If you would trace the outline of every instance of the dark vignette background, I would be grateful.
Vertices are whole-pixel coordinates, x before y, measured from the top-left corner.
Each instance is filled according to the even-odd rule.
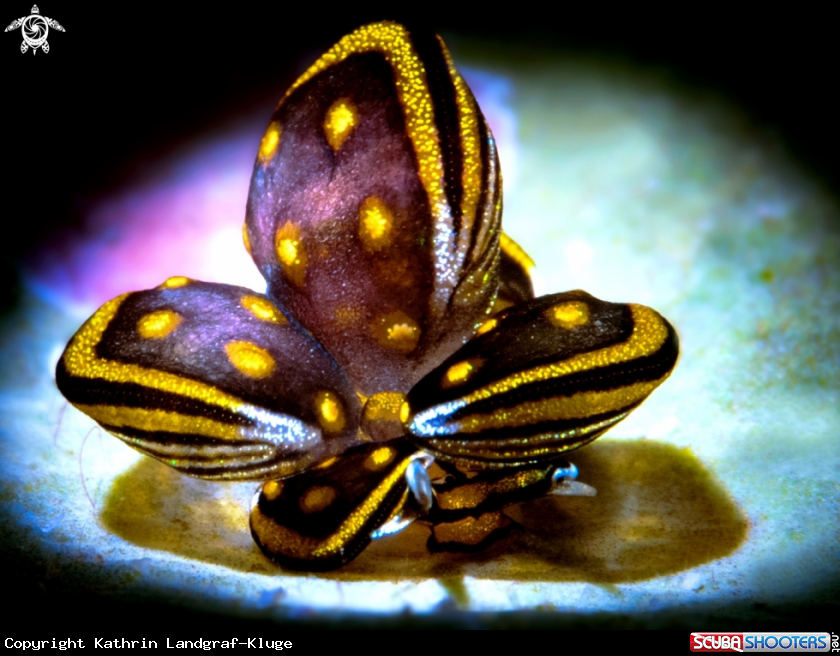
[[[231,121],[260,103],[272,106],[298,74],[341,36],[364,22],[390,18],[442,32],[451,48],[480,39],[491,50],[494,42],[538,58],[540,53],[593,55],[645,67],[676,86],[718,93],[746,111],[747,118],[778,138],[811,175],[833,193],[840,182],[840,166],[837,159],[836,43],[832,19],[815,13],[766,14],[766,7],[753,14],[724,13],[698,5],[683,5],[678,12],[602,7],[584,8],[552,7],[552,14],[519,5],[508,7],[505,14],[478,14],[474,5],[454,17],[452,4],[445,13],[396,11],[330,12],[324,7],[275,3],[266,6],[240,3],[221,9],[168,5],[77,7],[52,2],[40,5],[41,13],[60,21],[67,33],[50,33],[51,52],[21,55],[19,31],[2,35],[0,47],[3,75],[3,191],[6,237],[0,241],[4,285],[0,286],[0,308],[13,308],[21,291],[17,265],[38,251],[39,245],[59,228],[78,226],[96,198],[188,139]],[[89,592],[52,594],[22,576],[15,592],[17,611],[94,617],[158,616],[162,609],[152,602],[121,609]],[[579,618],[518,613],[498,618],[454,618],[445,625],[495,626],[580,626]],[[815,628],[823,609],[796,607],[761,614],[763,627]],[[202,612],[166,608],[163,624],[200,621]],[[691,618],[665,614],[647,619],[644,626],[689,626]],[[4,5],[3,25],[30,12],[29,0]],[[15,568],[21,555],[0,536],[0,552],[7,567]],[[382,626],[383,622],[346,617],[336,625]],[[729,625],[731,614],[722,607],[719,626]],[[617,618],[587,618],[589,628]],[[236,620],[215,618],[214,629]],[[397,618],[384,623],[390,627],[404,624]],[[631,617],[619,625],[639,626]]]

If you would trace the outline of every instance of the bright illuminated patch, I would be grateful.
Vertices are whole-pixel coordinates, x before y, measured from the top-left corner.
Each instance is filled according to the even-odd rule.
[[[158,339],[166,337],[170,334],[179,326],[182,321],[182,317],[178,314],[174,312],[166,310],[162,310],[147,314],[137,321],[137,329],[140,336],[146,339]]]
[[[264,349],[252,343],[244,341],[233,341],[224,346],[228,359],[235,368],[247,377],[255,379],[264,379],[273,373],[276,364],[274,358]]]
[[[283,324],[288,323],[286,319],[278,309],[267,299],[254,296],[245,296],[241,298],[241,305],[257,318],[261,320],[279,324]]]
[[[366,249],[370,251],[378,251],[390,245],[392,238],[394,220],[391,212],[385,203],[379,197],[371,196],[364,200],[360,207],[359,216],[359,234]]]
[[[372,325],[372,332],[381,346],[404,353],[409,353],[416,347],[420,337],[420,329],[417,323],[403,312],[398,311],[382,317]]]
[[[552,306],[546,310],[546,316],[554,326],[562,328],[569,329],[584,325],[589,322],[589,307],[585,302],[579,301],[569,301]]]
[[[258,156],[260,163],[265,164],[273,157],[276,152],[280,141],[281,129],[280,122],[272,121],[269,126],[261,141]]]
[[[342,430],[346,424],[344,409],[339,399],[331,392],[323,391],[318,393],[316,400],[316,406],[320,423],[324,429],[330,432],[337,432]]]
[[[301,498],[299,504],[300,508],[306,513],[312,513],[321,511],[327,508],[338,496],[334,488],[327,486],[313,486],[306,491]]]
[[[275,237],[275,247],[278,259],[281,263],[287,278],[298,287],[304,287],[307,258],[299,227],[288,220],[284,225],[277,230]]]
[[[333,103],[328,110],[324,122],[324,131],[328,142],[334,151],[338,151],[352,132],[359,120],[358,111],[356,107],[349,98],[340,98]]]

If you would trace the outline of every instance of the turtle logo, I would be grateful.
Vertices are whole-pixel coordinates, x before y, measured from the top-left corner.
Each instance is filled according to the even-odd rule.
[[[32,6],[31,15],[17,19],[10,24],[5,30],[5,33],[20,27],[22,32],[23,40],[21,47],[21,52],[25,54],[30,47],[35,55],[39,47],[42,48],[45,53],[49,53],[49,45],[46,39],[50,28],[63,32],[66,30],[56,21],[41,15],[36,4]]]

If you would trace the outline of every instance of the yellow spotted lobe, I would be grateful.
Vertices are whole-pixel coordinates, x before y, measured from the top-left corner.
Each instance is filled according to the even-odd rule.
[[[278,259],[287,278],[296,286],[300,288],[304,287],[307,258],[299,227],[288,220],[282,227],[278,228],[275,237],[275,247]]]
[[[552,325],[562,328],[569,329],[584,325],[589,322],[589,307],[585,302],[579,301],[570,301],[555,305],[547,309],[545,313]]]
[[[244,341],[231,341],[224,346],[228,359],[239,372],[252,379],[264,379],[272,374],[276,365],[274,358],[264,349],[250,342]]]
[[[257,318],[261,320],[282,325],[288,322],[285,317],[269,300],[260,297],[247,295],[242,297],[240,300],[241,305]]]
[[[341,402],[333,392],[321,391],[316,396],[316,409],[318,418],[321,425],[327,432],[337,432],[343,430],[346,423],[346,419],[344,409]]]
[[[137,329],[140,336],[146,339],[158,339],[166,337],[170,334],[179,326],[182,321],[182,317],[178,314],[172,311],[166,310],[162,310],[147,314],[137,321]]]
[[[313,486],[306,491],[302,496],[299,502],[300,509],[306,513],[312,513],[321,511],[327,508],[338,496],[336,491],[333,487],[327,486]]]
[[[279,145],[281,132],[281,127],[278,121],[272,121],[262,139],[258,154],[258,158],[261,164],[266,164],[275,154]]]
[[[419,325],[405,313],[400,310],[381,317],[372,324],[371,329],[374,336],[381,346],[404,353],[409,353],[416,347],[419,340],[421,331]]]
[[[327,110],[323,126],[326,138],[333,151],[337,152],[342,146],[358,123],[359,119],[358,111],[356,107],[349,98],[339,98]]]
[[[359,234],[366,251],[378,251],[390,245],[393,237],[394,221],[392,213],[383,200],[375,196],[369,196],[362,202],[359,212]]]

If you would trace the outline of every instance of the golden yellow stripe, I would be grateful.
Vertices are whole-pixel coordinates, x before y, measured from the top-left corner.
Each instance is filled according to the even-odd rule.
[[[463,226],[469,226],[469,230],[463,230],[463,234],[469,238],[477,219],[476,215],[478,202],[484,183],[479,132],[479,119],[473,98],[465,82],[457,70],[449,52],[441,39],[437,36],[455,89],[456,103],[458,111],[461,153],[463,165],[462,174],[462,185],[463,193],[461,205]]]
[[[73,338],[64,353],[63,360],[68,372],[73,376],[122,383],[135,383],[149,388],[172,393],[236,412],[240,410],[244,404],[242,400],[218,390],[216,387],[169,373],[134,365],[107,360],[96,356],[96,347],[100,342],[105,331],[123,303],[130,294],[123,294],[104,304],[82,327]]]
[[[511,391],[522,385],[559,378],[574,373],[588,371],[638,359],[653,354],[661,348],[668,336],[666,324],[654,310],[642,305],[630,304],[634,327],[630,337],[624,342],[590,352],[576,355],[560,362],[536,367],[513,374],[473,392],[462,399],[467,404]]]
[[[343,38],[309,68],[288,90],[284,99],[289,97],[295,90],[320,72],[341,62],[353,54],[372,52],[380,52],[394,71],[396,88],[406,119],[406,130],[416,152],[420,178],[428,197],[430,207],[436,222],[443,218],[441,208],[446,206],[442,162],[430,93],[426,80],[424,65],[412,48],[408,31],[403,26],[393,23],[383,22],[363,26]]]
[[[522,247],[505,233],[503,231],[500,236],[500,244],[501,250],[523,268],[530,277],[536,268],[535,262],[529,257]]]
[[[436,497],[438,505],[442,510],[457,510],[474,508],[484,502],[494,493],[501,495],[505,495],[520,489],[539,483],[545,476],[545,470],[532,469],[518,472],[511,476],[507,476],[495,482],[489,482],[483,481],[475,483],[467,483],[447,491],[437,490]]]
[[[304,559],[324,559],[338,555],[360,532],[364,524],[383,501],[396,483],[405,473],[412,457],[407,457],[365,498],[363,503],[350,513],[337,529],[326,538],[321,539],[305,536],[276,522],[259,511],[258,506],[255,507],[256,512],[252,513],[252,523],[254,531],[262,543],[271,551],[289,557]]]
[[[488,429],[516,428],[546,421],[581,419],[625,408],[646,398],[662,381],[664,378],[634,384],[607,391],[594,391],[580,392],[570,396],[561,396],[540,400],[522,402],[510,409],[500,409],[488,414],[475,414],[458,421],[456,429],[458,433],[478,433]]]
[[[103,405],[74,405],[80,410],[98,422],[111,427],[127,427],[150,432],[164,432],[195,435],[228,440],[241,440],[238,426],[200,417],[162,410]]]

